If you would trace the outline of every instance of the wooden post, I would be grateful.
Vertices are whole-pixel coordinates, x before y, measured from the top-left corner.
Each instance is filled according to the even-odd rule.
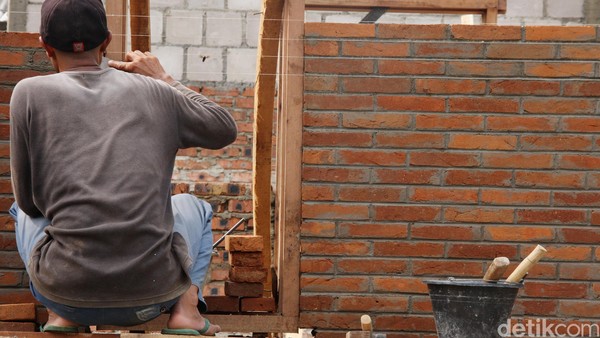
[[[281,71],[279,97],[280,110],[278,119],[277,142],[277,217],[279,277],[280,291],[279,302],[282,315],[286,318],[294,319],[297,325],[299,314],[300,280],[300,247],[301,199],[302,135],[302,123],[304,88],[304,22],[305,4],[304,0],[286,0],[283,13],[284,28],[282,34],[281,61]]]
[[[150,51],[150,7],[149,0],[132,0],[130,4],[130,16],[131,38],[131,50],[139,50],[143,52]]]
[[[126,45],[127,21],[127,0],[106,0],[107,23],[112,35],[112,40],[107,50],[107,58],[115,60],[124,60]]]
[[[275,89],[279,43],[283,5],[284,0],[263,0],[261,22],[259,36],[257,71],[257,77],[255,87],[254,110],[253,147],[253,205],[254,235],[262,236],[264,245],[263,256],[264,267],[271,273],[271,184],[272,160],[273,112],[275,103]],[[265,284],[265,296],[270,296],[272,288],[270,275]]]

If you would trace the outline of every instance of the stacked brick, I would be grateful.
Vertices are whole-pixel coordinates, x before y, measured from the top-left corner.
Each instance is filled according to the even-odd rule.
[[[0,331],[10,331],[31,332],[35,331],[38,323],[35,303],[25,303],[23,304],[6,304],[0,305]]]

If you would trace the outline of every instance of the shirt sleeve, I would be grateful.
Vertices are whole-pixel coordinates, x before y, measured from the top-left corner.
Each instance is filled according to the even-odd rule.
[[[28,92],[21,83],[14,88],[10,103],[10,117],[11,121],[10,132],[10,153],[11,179],[13,187],[13,191],[19,208],[32,217],[39,217],[43,216],[40,210],[35,206],[33,193],[31,161],[30,160],[28,122],[29,111]]]
[[[235,120],[227,110],[198,93],[177,82],[170,84],[181,94],[175,98],[178,108],[179,148],[200,147],[210,149],[220,149],[234,142],[237,136],[237,128]]]

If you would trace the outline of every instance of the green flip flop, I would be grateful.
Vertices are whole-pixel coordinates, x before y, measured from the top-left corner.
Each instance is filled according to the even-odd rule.
[[[47,325],[44,325],[40,326],[40,332],[62,333],[78,333],[80,329],[76,326],[65,326]]]
[[[163,334],[178,335],[186,335],[197,336],[205,334],[210,328],[211,324],[209,320],[205,318],[204,317],[205,325],[201,330],[187,329],[175,329],[165,328],[161,330],[162,335]]]

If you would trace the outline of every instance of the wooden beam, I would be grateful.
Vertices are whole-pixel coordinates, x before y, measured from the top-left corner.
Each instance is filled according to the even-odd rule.
[[[483,15],[482,13],[482,22],[486,24],[497,24],[498,11],[498,7],[489,7]]]
[[[112,40],[107,50],[107,58],[115,60],[124,60],[126,48],[127,20],[127,0],[106,0],[107,23],[112,35]]]
[[[485,12],[487,8],[494,7],[498,8],[500,14],[506,12],[506,0],[446,0],[442,1],[436,0],[305,0],[306,9],[315,10],[349,10],[368,11],[372,8],[377,7],[384,7],[389,8],[389,11],[400,12],[420,12],[443,13],[481,13]]]
[[[264,248],[263,253],[263,265],[271,274],[271,250],[272,246],[271,237],[271,189],[273,121],[273,114],[275,102],[275,88],[282,13],[284,0],[263,0],[261,21],[259,35],[257,70],[257,76],[255,85],[254,108],[253,147],[253,208],[254,234],[263,237]],[[265,296],[271,296],[272,287],[270,275],[265,284]]]
[[[282,36],[281,59],[281,68],[278,127],[277,134],[277,218],[278,249],[279,287],[280,293],[279,300],[280,310],[284,318],[293,318],[297,320],[299,316],[300,278],[300,235],[301,213],[301,177],[302,155],[302,124],[304,88],[304,15],[305,11],[304,0],[287,0],[284,7],[283,19],[284,27]]]
[[[139,50],[143,52],[150,51],[150,7],[149,0],[132,0],[130,3],[130,16],[131,38],[131,50]]]

